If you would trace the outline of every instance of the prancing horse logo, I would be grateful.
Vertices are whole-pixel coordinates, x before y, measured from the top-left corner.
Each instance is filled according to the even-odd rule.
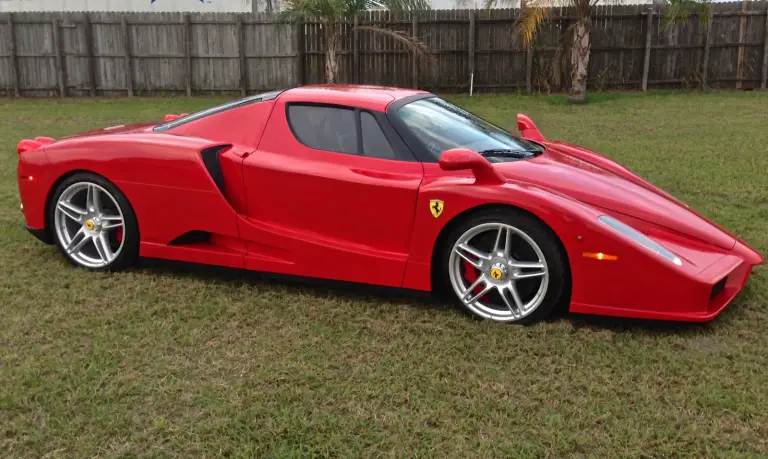
[[[441,200],[430,200],[430,210],[434,218],[438,218],[441,214],[443,212],[444,206],[444,202]]]

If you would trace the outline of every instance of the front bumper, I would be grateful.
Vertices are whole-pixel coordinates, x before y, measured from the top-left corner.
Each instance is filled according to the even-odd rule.
[[[608,300],[597,304],[591,303],[572,302],[570,311],[579,313],[642,319],[689,322],[708,322],[716,318],[733,300],[744,287],[755,265],[754,260],[743,258],[731,252],[711,266],[694,276],[678,276],[673,279],[661,277],[655,278],[653,282],[642,286],[643,292],[636,290],[611,304]],[[633,290],[631,286],[626,286],[625,291]]]

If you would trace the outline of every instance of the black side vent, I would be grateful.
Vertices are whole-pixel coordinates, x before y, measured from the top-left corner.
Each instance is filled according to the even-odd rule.
[[[727,277],[726,277],[717,282],[713,287],[711,292],[710,299],[714,298],[723,291],[726,283]]]
[[[219,160],[219,153],[231,147],[231,145],[225,145],[220,145],[204,149],[201,152],[202,159],[205,166],[213,180],[222,194],[225,193],[224,178]]]
[[[205,231],[193,230],[183,234],[171,241],[168,245],[174,246],[175,245],[184,245],[196,243],[207,242],[210,240],[211,234]]]

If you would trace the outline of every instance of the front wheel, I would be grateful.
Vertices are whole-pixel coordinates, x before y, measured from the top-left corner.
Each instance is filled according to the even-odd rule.
[[[441,268],[443,285],[450,288],[460,309],[479,318],[502,322],[530,323],[544,318],[549,315],[561,298],[568,283],[567,258],[555,234],[544,224],[532,216],[514,210],[493,210],[476,214],[451,231],[443,248]]]
[[[77,173],[63,180],[55,190],[48,209],[48,221],[52,223],[56,245],[69,261],[76,265],[96,271],[114,271],[125,267],[134,262],[138,255],[139,240],[138,227],[135,215],[126,197],[114,185],[98,175],[87,173]]]

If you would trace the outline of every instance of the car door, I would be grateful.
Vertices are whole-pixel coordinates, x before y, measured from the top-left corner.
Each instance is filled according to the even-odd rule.
[[[384,113],[337,105],[281,102],[277,101],[258,148],[243,161],[243,176],[248,214],[241,219],[241,237],[248,242],[246,264],[249,269],[282,272],[298,275],[392,286],[401,286],[410,243],[419,186],[423,177],[423,169],[388,123]]]

